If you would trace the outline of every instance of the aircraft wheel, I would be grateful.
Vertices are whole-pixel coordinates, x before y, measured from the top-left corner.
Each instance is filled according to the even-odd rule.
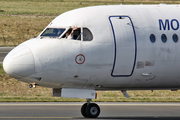
[[[81,114],[85,117],[89,117],[87,116],[85,110],[86,112],[87,103],[83,104],[83,106],[81,108]]]
[[[87,105],[85,112],[87,116],[87,117],[92,118],[97,118],[98,117],[100,113],[100,109],[98,105],[94,103],[89,103],[91,104]]]
[[[30,83],[29,88],[32,88],[34,86],[31,84]]]

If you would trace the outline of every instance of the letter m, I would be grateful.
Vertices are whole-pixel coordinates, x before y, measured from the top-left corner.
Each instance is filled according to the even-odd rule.
[[[167,18],[165,21],[165,25],[162,20],[163,19],[159,19],[159,28],[161,31],[163,27],[163,30],[166,30],[166,26],[168,30],[170,30],[169,21]]]

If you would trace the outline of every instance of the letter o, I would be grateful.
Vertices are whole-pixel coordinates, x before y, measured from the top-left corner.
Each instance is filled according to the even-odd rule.
[[[179,23],[176,19],[172,19],[171,22],[171,28],[174,30],[178,30],[179,28]],[[173,25],[174,20],[177,24],[177,25],[176,29]]]

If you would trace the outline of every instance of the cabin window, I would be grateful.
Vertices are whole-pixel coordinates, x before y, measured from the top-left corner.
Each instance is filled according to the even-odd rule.
[[[154,43],[156,39],[154,34],[151,34],[150,36],[150,40],[153,44]]]
[[[161,37],[162,42],[165,43],[167,40],[167,38],[165,34],[162,34]]]
[[[175,43],[179,42],[178,41],[178,37],[177,34],[173,34],[172,38]]]
[[[63,28],[48,28],[39,36],[44,37],[60,37],[60,35],[66,30]]]

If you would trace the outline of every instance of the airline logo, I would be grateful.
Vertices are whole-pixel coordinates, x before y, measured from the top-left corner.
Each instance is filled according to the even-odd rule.
[[[170,19],[164,19],[166,20],[159,19],[159,30],[172,30],[170,29],[174,30],[178,30],[179,28],[179,21],[176,19],[168,20]]]

